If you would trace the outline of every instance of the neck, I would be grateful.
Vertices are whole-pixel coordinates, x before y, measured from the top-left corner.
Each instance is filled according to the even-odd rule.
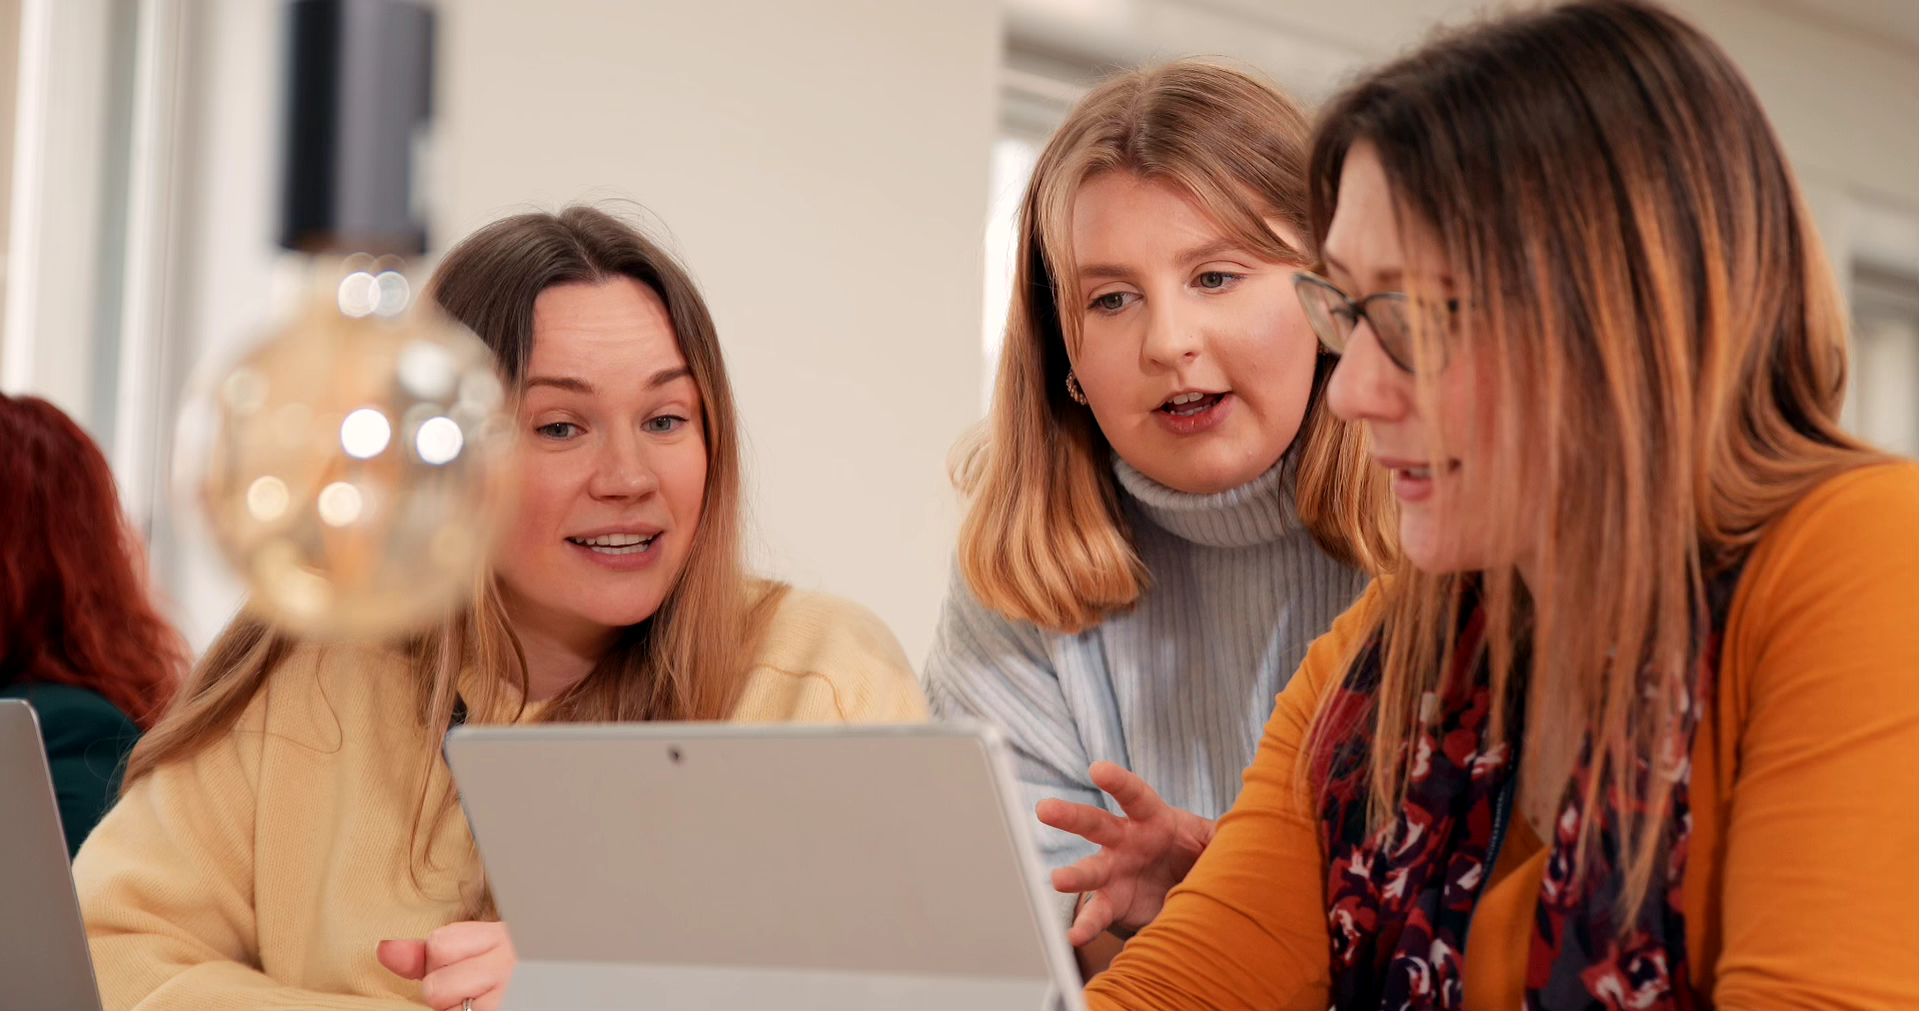
[[[528,702],[541,702],[563,693],[587,677],[617,636],[618,630],[544,608],[523,599],[502,586],[501,594],[509,622],[525,654]]]

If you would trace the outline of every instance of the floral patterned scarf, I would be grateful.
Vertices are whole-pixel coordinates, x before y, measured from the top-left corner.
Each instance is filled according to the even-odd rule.
[[[1435,717],[1418,737],[1404,803],[1387,833],[1367,832],[1369,732],[1353,733],[1320,757],[1322,843],[1326,858],[1334,1007],[1346,1011],[1452,1011],[1463,1007],[1463,959],[1472,913],[1490,877],[1516,804],[1516,744],[1490,746],[1485,737],[1493,706],[1486,661],[1469,672],[1484,635],[1485,613],[1475,597],[1465,603],[1456,654]],[[1690,983],[1682,892],[1690,829],[1689,761],[1680,762],[1666,825],[1664,864],[1634,921],[1620,931],[1614,910],[1623,882],[1624,847],[1615,811],[1585,812],[1580,806],[1591,774],[1591,740],[1583,746],[1556,825],[1536,914],[1526,982],[1526,1008],[1559,1011],[1687,1011],[1702,1004]],[[1688,755],[1716,672],[1719,641],[1738,574],[1736,569],[1713,581],[1701,619],[1703,636],[1693,694],[1681,716],[1678,733]],[[1381,640],[1375,637],[1330,705],[1334,726],[1370,727],[1381,668]],[[1587,817],[1604,819],[1583,875],[1574,876],[1574,853]],[[1523,697],[1511,712],[1525,713]]]

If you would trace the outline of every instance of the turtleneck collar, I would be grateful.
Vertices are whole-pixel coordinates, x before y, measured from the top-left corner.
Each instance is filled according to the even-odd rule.
[[[1180,492],[1154,481],[1116,455],[1112,460],[1119,484],[1148,520],[1175,535],[1190,542],[1213,547],[1243,547],[1277,541],[1299,527],[1292,496],[1293,476],[1289,453],[1269,470],[1241,486],[1207,496]]]

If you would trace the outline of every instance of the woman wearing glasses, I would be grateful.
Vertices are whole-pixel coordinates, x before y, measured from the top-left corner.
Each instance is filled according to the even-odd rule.
[[[1320,339],[1343,355],[1327,394],[1336,413],[1365,427],[1374,461],[1393,475],[1405,568],[1380,582],[1319,641],[1280,699],[1238,802],[1161,914],[1090,989],[1093,1008],[1726,1008],[1919,1006],[1919,935],[1905,927],[1919,898],[1919,634],[1919,468],[1868,450],[1840,430],[1846,318],[1780,148],[1754,96],[1721,50],[1688,24],[1639,0],[1586,0],[1456,34],[1370,75],[1330,106],[1316,139],[1310,177],[1325,274],[1297,282]]]
[[[1074,909],[1073,941],[1086,945],[1111,923],[1121,930],[1150,920],[1164,886],[1138,907],[1110,887],[1086,904],[1077,900],[1115,871],[1075,831],[1100,841],[1097,825],[1118,823],[1103,802],[1194,856],[1235,797],[1276,695],[1318,635],[1353,602],[1385,548],[1384,482],[1371,471],[1354,429],[1330,416],[1323,392],[1334,359],[1321,353],[1291,289],[1293,273],[1312,259],[1303,171],[1309,127],[1297,107],[1268,84],[1233,69],[1187,61],[1119,75],[1088,94],[1041,155],[1023,203],[1017,282],[990,420],[982,439],[960,455],[959,483],[971,495],[953,584],[926,673],[935,712],[996,723],[1012,740],[1029,800],[1055,829],[1042,835],[1045,856]],[[1111,938],[1081,956],[1092,969],[1117,945]]]

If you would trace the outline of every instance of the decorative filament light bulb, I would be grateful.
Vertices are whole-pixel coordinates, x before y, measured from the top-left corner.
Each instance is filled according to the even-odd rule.
[[[380,637],[404,633],[448,616],[475,590],[508,504],[509,429],[494,361],[484,343],[414,292],[401,259],[351,250],[418,255],[425,249],[425,231],[416,216],[414,157],[426,123],[432,52],[432,9],[417,0],[287,0],[289,38],[281,245],[310,255],[312,281],[298,313],[198,392],[180,419],[176,477],[184,496],[206,516],[221,551],[251,591],[250,609],[290,632],[311,637]]]
[[[356,255],[321,283],[289,325],[246,354],[205,391],[182,419],[180,459],[200,462],[186,490],[205,513],[220,549],[251,590],[253,610],[289,631],[320,637],[388,635],[416,628],[446,614],[476,586],[506,505],[509,429],[502,414],[503,391],[487,348],[426,300],[414,300],[398,264]]]

